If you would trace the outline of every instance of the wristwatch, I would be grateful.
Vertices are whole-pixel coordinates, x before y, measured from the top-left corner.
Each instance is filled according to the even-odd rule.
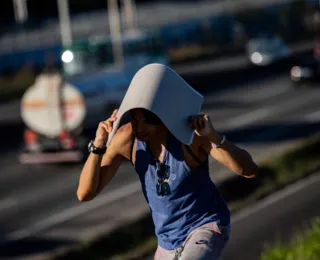
[[[222,135],[222,139],[220,143],[218,144],[211,144],[212,148],[218,148],[222,146],[226,140],[226,137],[223,133]]]
[[[106,147],[101,148],[94,146],[93,142],[95,141],[93,140],[91,140],[88,145],[88,151],[93,153],[96,154],[104,154],[106,151]]]

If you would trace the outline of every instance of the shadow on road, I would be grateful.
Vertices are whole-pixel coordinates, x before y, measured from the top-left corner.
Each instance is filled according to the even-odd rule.
[[[7,152],[10,150],[14,150],[18,148],[21,144],[23,139],[23,123],[11,122],[1,122],[0,125],[0,133],[1,131],[0,140],[1,145],[0,148],[0,153]]]
[[[20,240],[6,244],[0,245],[0,259],[7,259],[17,257],[28,257],[28,255],[32,255],[51,251],[59,247],[60,246],[64,246],[71,245],[76,243],[76,241],[72,241],[63,239],[49,239],[38,237],[31,237],[26,239]]]

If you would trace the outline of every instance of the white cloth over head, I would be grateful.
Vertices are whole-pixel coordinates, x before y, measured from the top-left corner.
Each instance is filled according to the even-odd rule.
[[[118,129],[124,122],[128,111],[135,108],[143,108],[148,110],[157,115],[172,134],[180,141],[185,144],[191,144],[194,137],[194,130],[190,128],[188,121],[188,117],[194,115],[199,115],[203,100],[203,96],[189,85],[179,74],[169,67],[161,64],[153,63],[143,67],[136,73],[131,82],[119,108],[116,121],[114,123],[113,130],[109,135],[107,146],[111,143],[112,138]]]

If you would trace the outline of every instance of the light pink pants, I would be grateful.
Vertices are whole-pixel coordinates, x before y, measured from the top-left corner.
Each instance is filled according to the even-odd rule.
[[[220,230],[216,222],[211,222],[200,227],[192,231],[189,235],[184,242],[182,246],[172,250],[168,250],[164,249],[159,246],[156,251],[154,258],[154,260],[217,260],[219,259],[224,248],[229,238],[229,227],[225,230],[220,231]]]

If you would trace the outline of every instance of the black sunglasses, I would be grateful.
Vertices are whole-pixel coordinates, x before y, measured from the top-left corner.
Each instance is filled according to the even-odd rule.
[[[166,180],[170,179],[169,178],[169,166],[160,163],[156,171],[157,175],[157,182],[158,180],[156,187],[158,196],[164,196],[170,194],[170,186],[168,182]]]

